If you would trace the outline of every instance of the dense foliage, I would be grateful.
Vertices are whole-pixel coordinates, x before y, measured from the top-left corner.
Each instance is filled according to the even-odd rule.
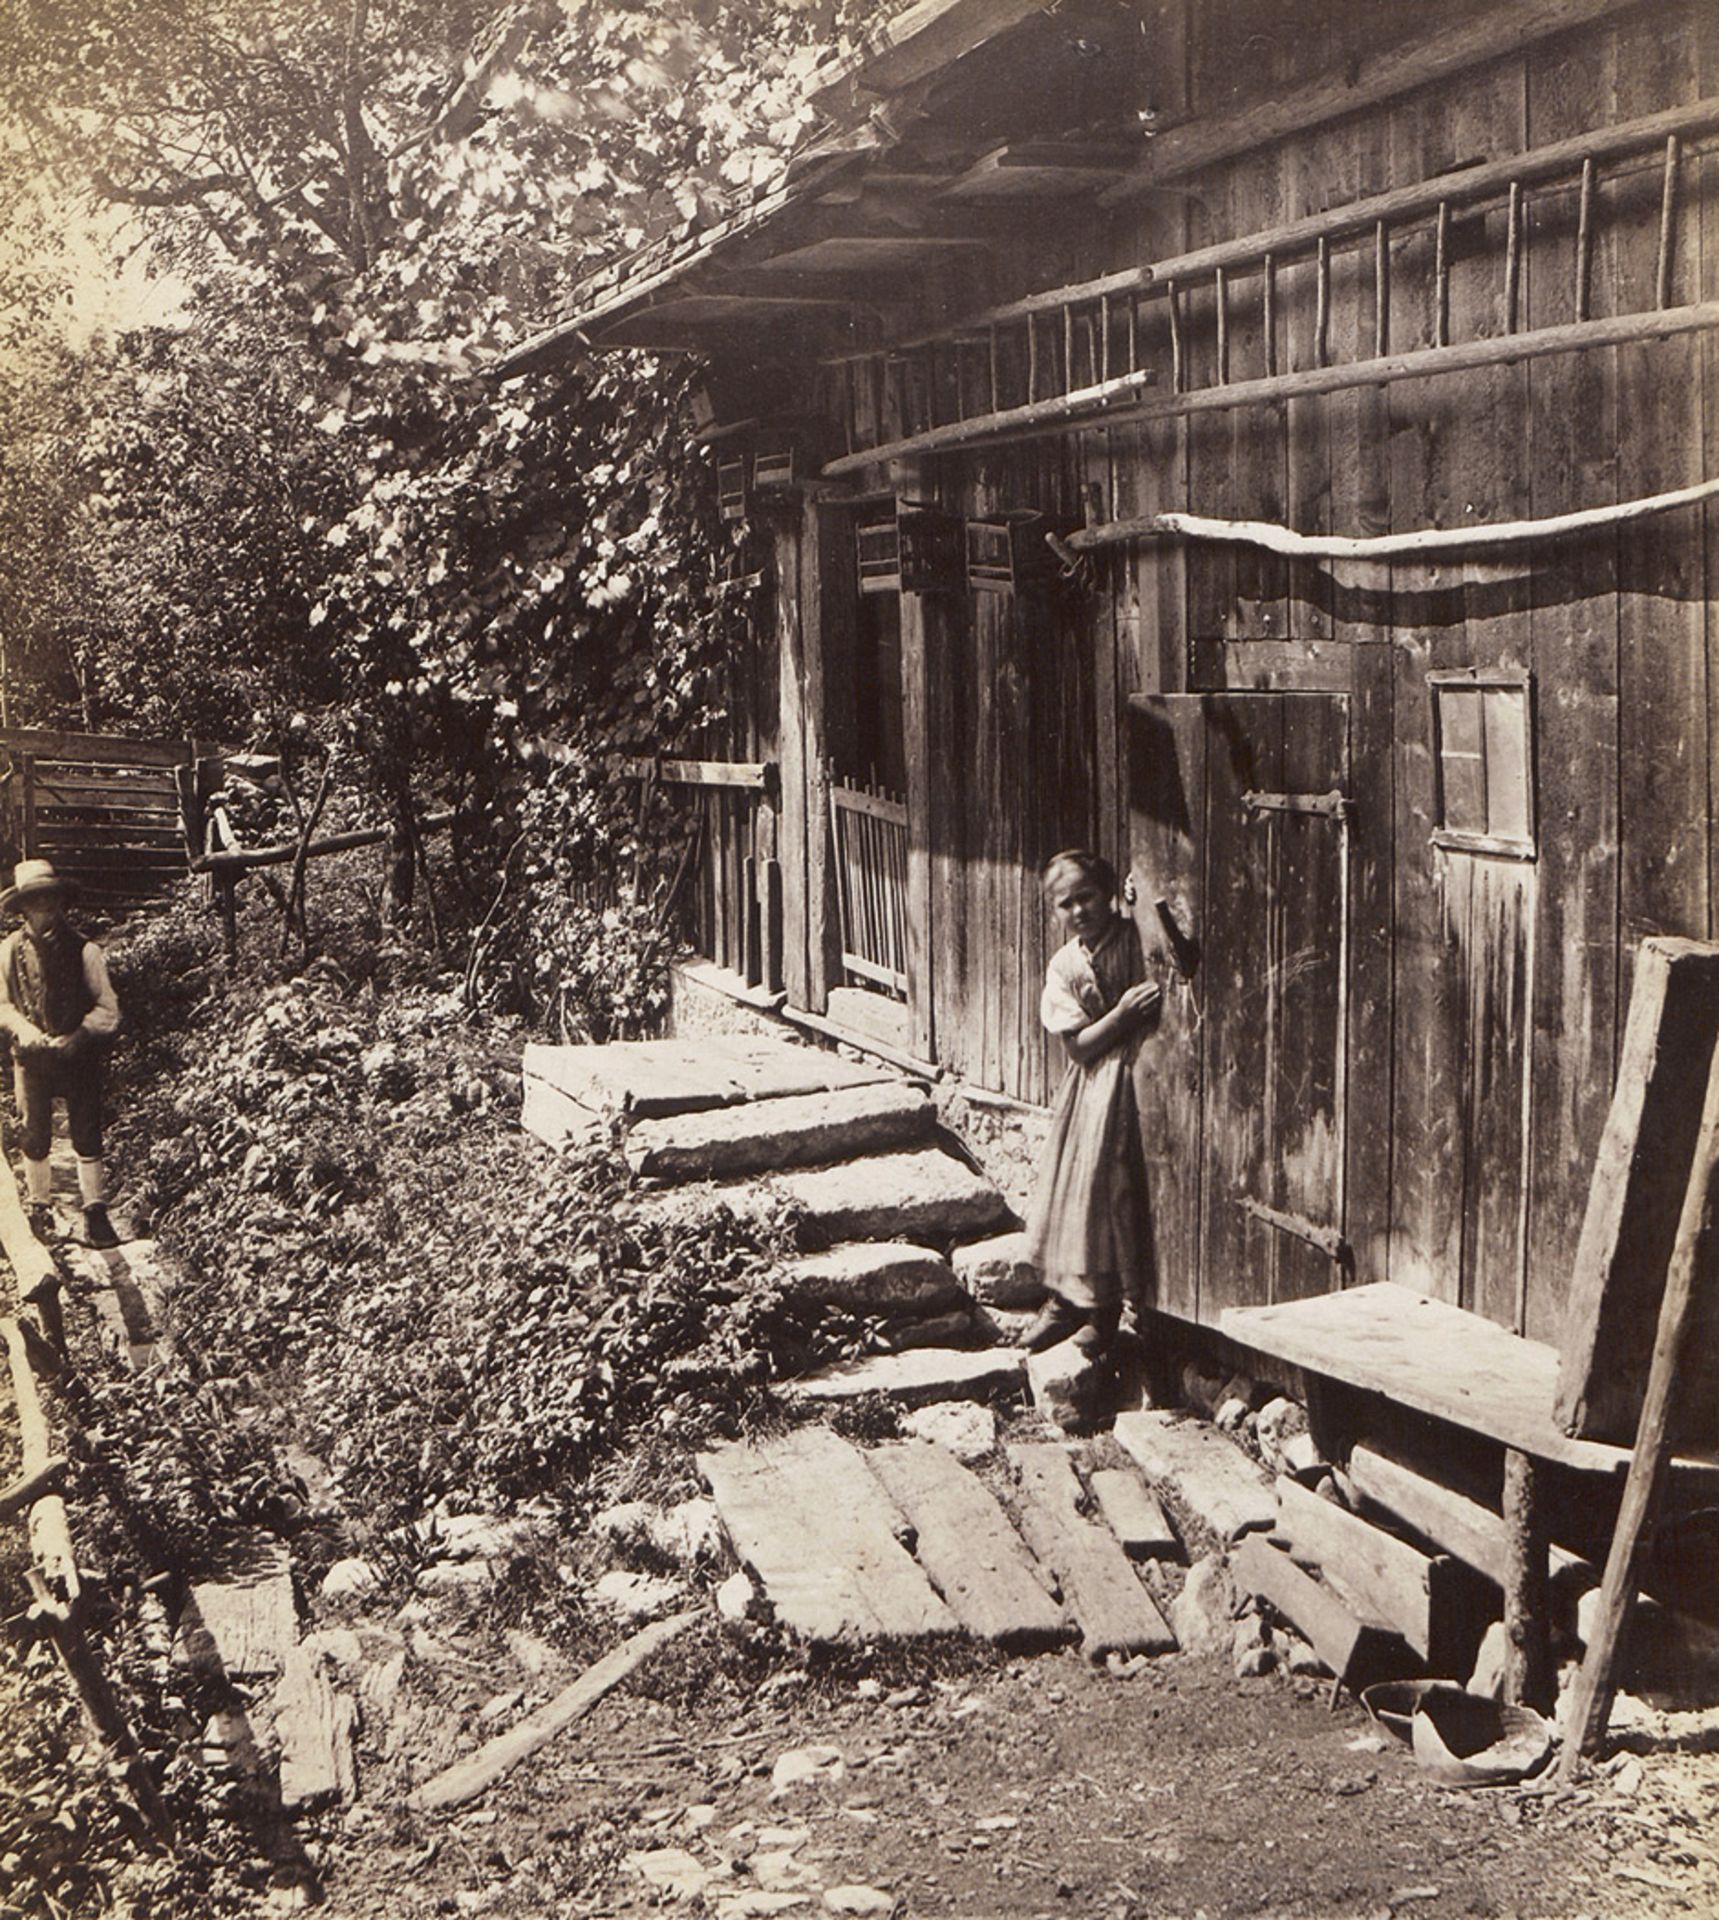
[[[306,713],[316,739],[341,744],[354,781],[399,829],[438,805],[465,808],[460,863],[474,920],[521,825],[535,826],[484,948],[487,995],[549,1018],[579,986],[582,931],[543,976],[526,940],[576,906],[621,914],[619,947],[646,954],[685,834],[664,808],[638,819],[635,798],[601,777],[608,752],[693,742],[721,709],[721,671],[749,564],[712,523],[709,472],[682,411],[687,372],[646,355],[605,356],[502,384],[485,369],[559,308],[582,273],[668,227],[703,220],[768,177],[812,126],[806,83],[845,25],[872,17],[856,0],[703,0],[687,8],[430,0],[23,0],[0,13],[0,223],[38,236],[0,259],[0,312],[36,349],[0,364],[9,513],[0,525],[0,587],[13,719],[278,745],[284,717]],[[54,340],[55,259],[45,207],[94,213],[100,237],[144,248],[176,310],[165,324]],[[625,1029],[650,989],[634,984],[615,1016]]]

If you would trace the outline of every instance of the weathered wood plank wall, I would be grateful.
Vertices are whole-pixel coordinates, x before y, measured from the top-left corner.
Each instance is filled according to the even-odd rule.
[[[1647,932],[1712,934],[1719,855],[1706,807],[1716,748],[1708,658],[1707,535],[1697,514],[1675,514],[1603,540],[1433,566],[1278,570],[1218,548],[1185,555],[1185,594],[1158,597],[1159,631],[1182,627],[1188,687],[1349,688],[1352,832],[1345,1221],[1361,1276],[1416,1284],[1544,1339],[1557,1336],[1563,1286],[1604,1111],[1633,946]],[[1694,337],[1299,403],[1287,417],[1258,409],[1193,425],[1180,464],[1135,442],[1143,472],[1113,479],[1116,513],[1167,504],[1360,534],[1557,512],[1674,486],[1715,471],[1714,343]],[[1630,11],[1187,180],[1183,242],[1261,229],[1395,184],[1700,97],[1719,72],[1719,9],[1688,4]],[[1436,798],[1429,671],[1464,667],[1531,670],[1537,735],[1538,859],[1523,863],[1431,847]],[[1189,10],[1187,100],[1195,113],[1232,100],[1238,45],[1280,86],[1358,50],[1361,11],[1233,5]],[[1504,331],[1504,210],[1450,224],[1447,316],[1440,315],[1432,233],[1398,236],[1390,251],[1392,349]],[[1597,201],[1589,312],[1639,309],[1654,278],[1662,174],[1655,156],[1607,177]],[[1577,317],[1575,192],[1531,191],[1517,325],[1546,326]],[[1673,302],[1709,297],[1719,266],[1713,159],[1685,161]],[[1328,325],[1333,358],[1377,336],[1371,257],[1351,251],[1333,259]],[[1242,1271],[1214,1274],[1217,1195],[1206,1198],[1207,1243],[1167,1249],[1194,1269],[1201,1315],[1220,1289],[1263,1300],[1279,1281],[1271,1258],[1229,1249]],[[1277,277],[1278,367],[1311,363],[1310,274],[1297,268]],[[1266,371],[1257,281],[1230,287],[1230,378]],[[1209,295],[1184,301],[1185,350],[1196,378],[1210,368],[1216,329]],[[1163,250],[1161,208],[1119,242],[1117,260]],[[1206,1087],[1208,1127],[1247,1104]],[[1223,1178],[1223,1153],[1207,1149],[1208,1177]]]

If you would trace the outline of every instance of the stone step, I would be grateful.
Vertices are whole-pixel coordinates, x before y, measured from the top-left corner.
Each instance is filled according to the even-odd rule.
[[[770,1097],[728,1107],[637,1122],[625,1137],[625,1155],[635,1173],[671,1182],[724,1177],[852,1159],[928,1140],[936,1117],[933,1103],[919,1088],[886,1082],[800,1095]]]
[[[786,1265],[783,1277],[785,1288],[798,1298],[858,1316],[918,1320],[968,1306],[968,1299],[948,1263],[934,1250],[904,1241],[844,1243],[819,1254],[802,1256]]]
[[[821,1402],[841,1401],[879,1392],[905,1405],[918,1406],[937,1401],[987,1398],[994,1394],[1019,1395],[1026,1357],[1017,1349],[964,1350],[932,1346],[879,1356],[830,1368],[787,1384],[783,1392],[793,1400]]]
[[[956,1247],[949,1256],[955,1272],[970,1294],[984,1306],[1011,1311],[1035,1308],[1044,1300],[1045,1290],[1041,1274],[1026,1258],[1026,1231],[1015,1230]]]
[[[788,1171],[769,1180],[769,1190],[799,1208],[809,1227],[831,1241],[876,1239],[881,1240],[943,1241],[980,1234],[1008,1225],[1011,1217],[1007,1201],[992,1183],[955,1156],[934,1146],[873,1156],[853,1164]],[[738,1211],[748,1205],[739,1195],[733,1201]]]
[[[859,1065],[822,1049],[773,1037],[711,1036],[693,1039],[620,1042],[597,1046],[526,1044],[522,1062],[524,1093],[522,1125],[554,1147],[565,1148],[601,1138],[614,1117],[636,1120],[735,1106],[747,1101],[804,1095],[895,1079],[888,1067]]]

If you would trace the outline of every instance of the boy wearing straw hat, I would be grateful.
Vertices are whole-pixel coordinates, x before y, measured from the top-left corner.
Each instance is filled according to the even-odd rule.
[[[0,893],[0,910],[16,907],[26,923],[0,943],[0,1031],[10,1036],[14,1058],[16,1096],[21,1113],[28,1210],[32,1228],[43,1237],[53,1232],[49,1157],[54,1100],[65,1100],[89,1246],[110,1247],[119,1243],[106,1211],[101,1112],[105,1056],[120,1024],[119,1008],[102,949],[71,924],[65,911],[72,884],[43,859],[27,859],[15,865],[13,886]]]

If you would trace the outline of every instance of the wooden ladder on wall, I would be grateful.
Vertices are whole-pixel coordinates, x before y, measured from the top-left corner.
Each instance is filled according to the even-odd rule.
[[[1082,417],[1147,418],[1279,400],[1443,369],[1515,360],[1580,345],[1612,343],[1719,325],[1719,303],[1671,305],[1688,144],[1719,129],[1719,96],[1481,164],[1143,266],[1026,296],[876,352],[833,356],[844,373],[848,452],[822,469],[833,478],[885,459],[1058,429]],[[1629,308],[1598,322],[1591,315],[1590,283],[1604,169],[1651,164],[1656,154],[1661,172],[1658,237],[1652,284],[1633,289]],[[1519,332],[1530,190],[1576,195],[1571,322]],[[1449,325],[1453,221],[1492,210],[1505,213],[1495,261],[1503,333],[1453,342]],[[1333,362],[1330,332],[1333,250],[1369,251],[1374,329],[1347,361]],[[1425,329],[1431,344],[1391,357],[1401,298],[1392,287],[1392,250],[1418,233],[1431,240],[1432,261]],[[1290,264],[1312,263],[1315,309],[1301,365],[1288,369],[1279,273]],[[1249,328],[1258,364],[1240,368],[1232,351],[1242,282],[1252,282]],[[1195,299],[1209,304],[1212,345],[1197,382],[1189,337]],[[882,420],[892,410],[905,435],[864,448],[857,444],[859,419]],[[1146,397],[1159,372],[1140,363],[1148,331],[1168,359],[1168,393]]]

